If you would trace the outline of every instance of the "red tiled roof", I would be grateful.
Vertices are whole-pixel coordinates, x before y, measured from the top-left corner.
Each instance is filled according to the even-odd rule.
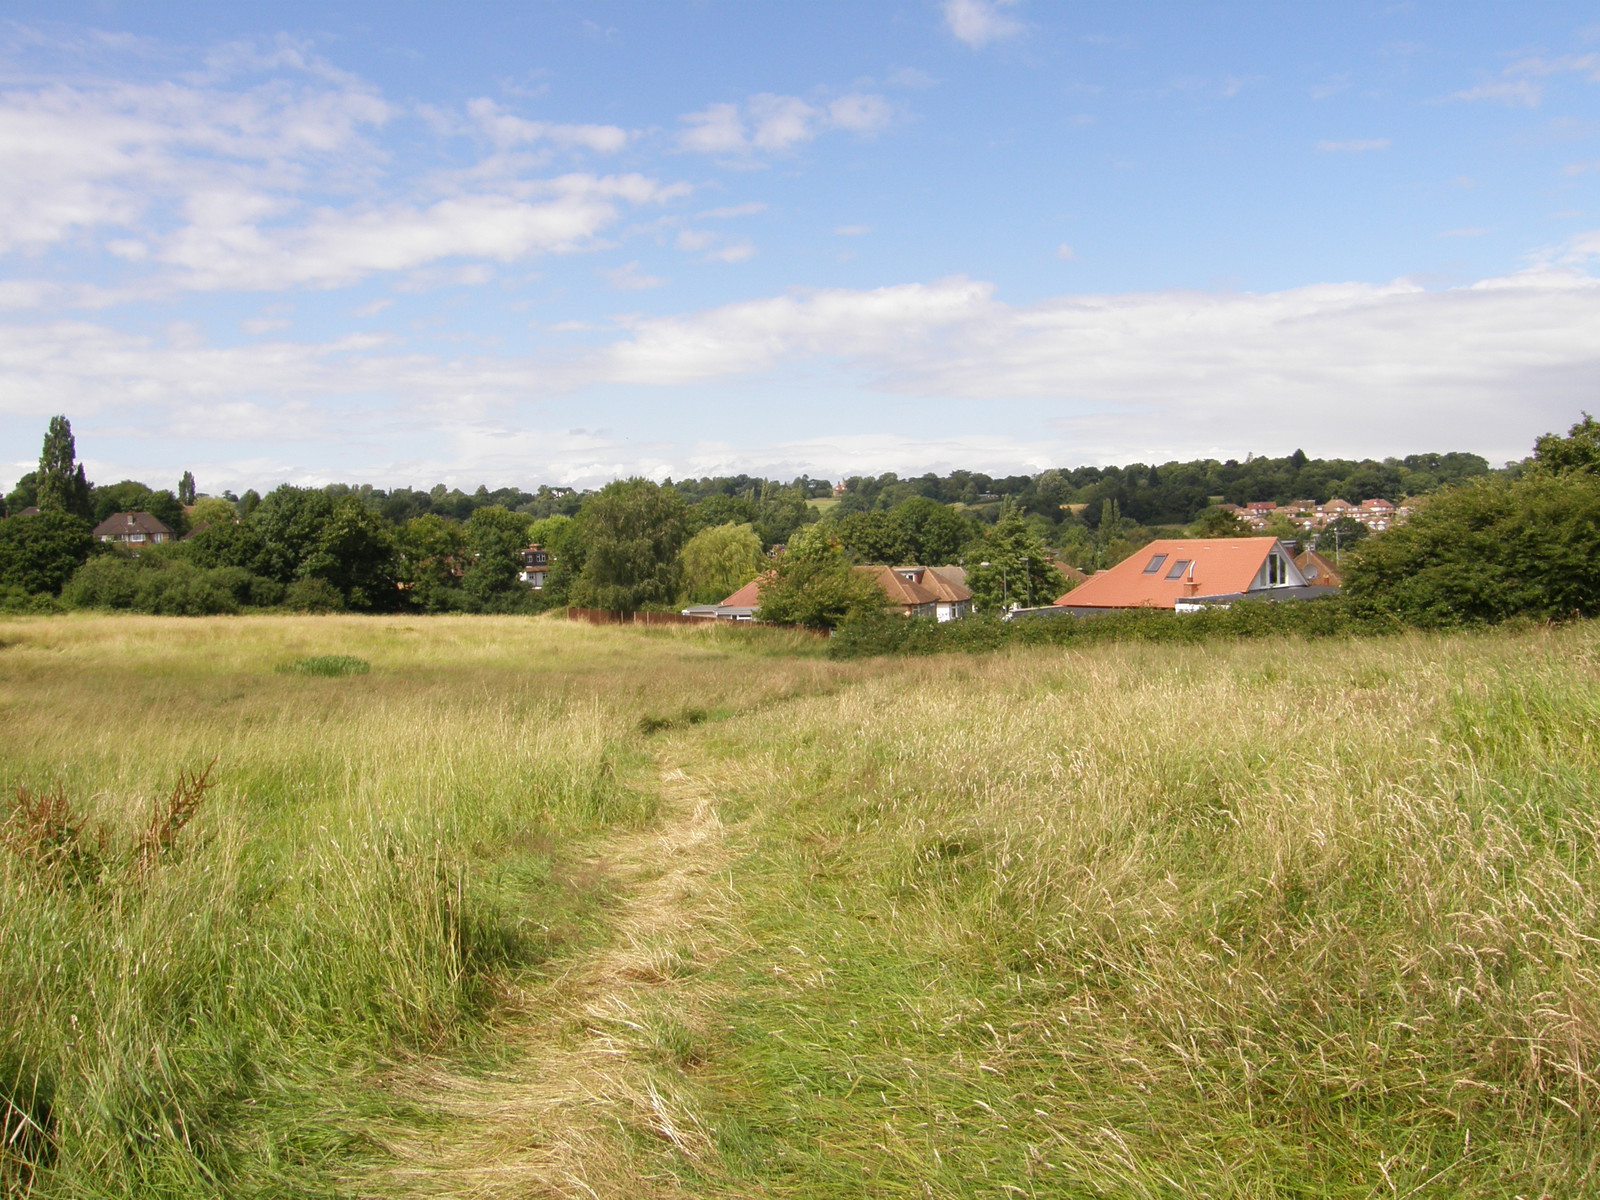
[[[1295,559],[1296,564],[1305,576],[1309,584],[1342,586],[1342,572],[1338,566],[1320,553],[1308,549]]]
[[[1277,539],[1267,537],[1216,539],[1158,539],[1115,566],[1095,574],[1056,601],[1056,605],[1105,608],[1174,608],[1177,600],[1187,597],[1239,593],[1249,590],[1269,553],[1279,545]],[[1179,578],[1167,578],[1179,560],[1190,563]],[[1166,556],[1156,571],[1147,573],[1147,567],[1158,554]]]
[[[769,571],[757,576],[720,602],[720,607],[755,607],[760,605],[759,592],[760,586],[775,574]]]

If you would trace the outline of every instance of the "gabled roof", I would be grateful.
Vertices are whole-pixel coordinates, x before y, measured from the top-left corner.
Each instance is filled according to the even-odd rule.
[[[960,568],[934,568],[919,566],[899,566],[867,565],[854,568],[873,578],[891,604],[904,607],[917,607],[939,603],[960,603],[972,599],[972,593],[964,584],[965,571]]]
[[[125,537],[132,534],[143,534],[147,535],[162,534],[171,535],[173,530],[151,514],[144,512],[115,513],[96,526],[92,534],[97,538],[108,538]]]
[[[1277,549],[1286,561],[1291,557],[1276,538],[1162,539],[1151,543],[1116,566],[1097,573],[1056,601],[1058,605],[1095,608],[1174,608],[1178,599],[1246,592],[1252,588],[1267,557]],[[1177,578],[1170,577],[1179,562],[1188,564]],[[1303,583],[1294,570],[1287,583]],[[1158,558],[1162,559],[1153,571],[1147,569]]]
[[[768,571],[761,574],[744,585],[722,601],[717,607],[756,607],[760,605],[759,590],[761,585],[773,576],[773,572]]]
[[[1318,552],[1308,549],[1294,560],[1309,584],[1342,586],[1342,573],[1339,566]]]

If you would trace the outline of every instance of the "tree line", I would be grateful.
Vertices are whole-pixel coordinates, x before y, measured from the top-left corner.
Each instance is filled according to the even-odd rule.
[[[340,484],[201,496],[189,471],[172,490],[129,480],[98,486],[85,479],[66,417],[50,421],[37,470],[23,477],[4,501],[8,515],[37,506],[38,516],[0,522],[0,603],[13,608],[52,603],[170,613],[224,612],[275,607],[312,611],[530,612],[566,604],[625,610],[717,602],[761,571],[774,570],[776,606],[808,624],[831,624],[870,598],[840,570],[856,563],[965,565],[980,609],[1049,602],[1065,587],[1051,559],[1090,569],[1111,565],[1154,537],[1181,532],[1218,536],[1248,532],[1217,505],[1251,500],[1412,495],[1477,479],[1507,478],[1476,455],[1457,453],[1355,461],[1290,457],[1050,470],[1005,478],[964,471],[902,479],[894,473],[848,478],[837,496],[832,483],[803,476],[786,483],[745,475],[672,481],[620,480],[591,493],[566,488],[386,489]],[[149,511],[184,540],[131,555],[95,543],[89,533],[96,522],[123,511]],[[534,542],[551,555],[545,587],[536,593],[518,580],[521,549]]]

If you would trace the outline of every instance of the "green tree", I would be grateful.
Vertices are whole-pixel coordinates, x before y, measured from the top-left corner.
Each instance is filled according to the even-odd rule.
[[[1030,529],[1020,508],[1008,500],[1002,504],[1000,517],[975,552],[982,554],[982,561],[968,568],[967,581],[974,598],[974,608],[981,612],[999,612],[1015,607],[1033,607],[1052,603],[1064,589],[1059,588],[1060,574],[1052,565],[1040,540]]]
[[[759,587],[760,605],[755,615],[760,620],[823,629],[832,629],[848,618],[881,610],[885,605],[885,597],[871,577],[853,569],[839,542],[833,539],[824,525],[813,525],[791,540],[772,573]]]
[[[184,506],[190,506],[196,504],[196,483],[194,477],[190,471],[185,470],[182,475],[177,490],[177,498]]]
[[[390,526],[353,496],[344,496],[331,503],[331,511],[317,530],[312,549],[297,570],[300,581],[323,580],[337,591],[346,607],[358,611],[386,611],[398,607],[402,598],[398,586],[395,542]]]
[[[718,602],[750,581],[767,565],[760,540],[750,524],[729,523],[703,529],[685,544],[682,553],[685,590],[689,603],[710,604]]]
[[[86,519],[58,510],[47,510],[34,515],[10,517],[0,522],[0,585],[19,588],[31,594],[57,594],[94,550],[90,524]]]
[[[5,515],[15,515],[26,508],[36,506],[37,502],[37,471],[26,473],[20,478],[12,491],[5,498]]]
[[[448,611],[461,608],[461,577],[469,556],[465,531],[460,523],[432,512],[409,520],[397,535],[399,575],[406,584],[412,601],[429,611]]]
[[[519,554],[528,543],[533,518],[528,514],[512,512],[499,505],[490,505],[475,510],[464,526],[470,561],[463,579],[463,589],[482,604],[502,603],[509,599],[525,599],[527,590],[517,579],[521,565]]]
[[[1533,461],[1534,469],[1550,473],[1563,473],[1573,471],[1600,472],[1600,423],[1585,411],[1580,421],[1571,426],[1565,438],[1550,432],[1536,439]]]
[[[1365,525],[1351,517],[1339,517],[1322,528],[1315,539],[1314,548],[1318,553],[1343,555],[1371,535],[1371,530]]]
[[[263,541],[259,572],[287,585],[301,577],[303,564],[320,546],[323,528],[333,516],[333,501],[321,489],[303,488],[283,483],[250,509],[246,521]],[[241,500],[240,509],[244,508],[248,493]]]
[[[1343,592],[1357,611],[1389,614],[1411,624],[1425,626],[1494,623],[1516,616],[1544,619],[1600,615],[1600,476],[1582,468],[1560,474],[1537,472],[1519,479],[1485,478],[1436,493],[1403,524],[1366,540],[1351,556]]]
[[[612,482],[586,501],[577,518],[584,547],[584,564],[570,591],[573,605],[631,613],[647,606],[670,606],[680,593],[681,568],[679,555],[686,533],[686,508],[680,493],[643,477]]]
[[[902,502],[889,512],[889,531],[894,543],[894,560],[899,563],[938,566],[951,564],[959,560],[964,546],[977,534],[977,526],[954,509],[929,497],[917,496]]]
[[[191,527],[221,523],[231,523],[235,518],[235,503],[221,497],[207,496],[194,501],[188,516]]]
[[[1251,536],[1252,530],[1236,513],[1217,506],[1212,506],[1203,511],[1192,526],[1193,535],[1200,538],[1234,538]]]
[[[37,504],[41,511],[67,513],[86,520],[91,517],[90,486],[85,478],[83,467],[75,461],[75,440],[68,420],[63,414],[51,418],[45,435],[37,473]]]

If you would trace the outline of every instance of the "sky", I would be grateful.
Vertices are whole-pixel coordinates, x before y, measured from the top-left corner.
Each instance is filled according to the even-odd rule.
[[[1290,454],[1358,458],[1465,449],[1503,463],[1600,405],[1600,8],[1566,0],[1148,1],[1144,0],[485,0],[462,6],[405,1],[7,0],[0,22],[0,485],[33,468],[50,415],[67,414],[91,480],[171,486],[192,470],[203,493],[333,481],[393,486],[595,486],[623,476],[922,474]]]

